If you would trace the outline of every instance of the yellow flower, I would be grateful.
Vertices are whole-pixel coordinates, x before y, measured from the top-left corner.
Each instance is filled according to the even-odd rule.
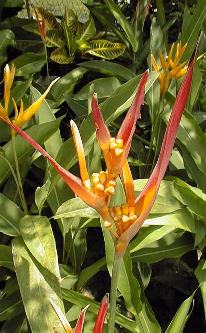
[[[186,74],[187,70],[186,62],[180,63],[181,58],[186,48],[187,44],[183,46],[181,46],[181,42],[178,42],[176,48],[176,52],[174,52],[174,43],[173,43],[169,53],[164,59],[164,57],[161,51],[160,54],[160,64],[158,64],[154,56],[152,54],[151,57],[151,62],[153,67],[155,71],[160,72],[158,79],[158,80],[160,84],[160,92],[161,96],[164,95],[167,90],[172,79],[173,78],[174,78],[178,79]]]
[[[13,106],[14,104],[15,115],[13,119],[11,119],[11,122],[20,127],[26,122],[31,119],[34,114],[38,111],[46,96],[50,90],[53,85],[59,78],[56,78],[49,86],[43,95],[39,96],[41,97],[25,110],[24,109],[23,102],[21,98],[20,106],[19,111],[17,105],[14,99],[12,97]],[[9,119],[8,110],[10,100],[11,96],[11,89],[14,79],[15,71],[15,67],[13,63],[10,70],[8,63],[5,67],[4,72],[4,108],[0,102],[0,116],[1,116],[6,119]]]

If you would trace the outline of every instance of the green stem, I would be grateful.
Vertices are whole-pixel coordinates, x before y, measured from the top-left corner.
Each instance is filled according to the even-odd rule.
[[[122,256],[116,253],[115,254],[113,266],[111,282],[110,299],[109,316],[108,329],[108,333],[114,333],[115,323],[116,305],[117,293],[117,289],[118,279],[119,275],[120,267]]]
[[[16,178],[19,186],[19,190],[21,194],[21,198],[23,210],[24,210],[25,214],[28,214],[28,210],[24,194],[23,189],[21,178],[19,167],[17,155],[16,151],[15,136],[12,132],[12,144],[14,157],[16,172]]]
[[[45,57],[46,61],[46,65],[47,79],[49,82],[49,72],[48,61],[48,57],[46,43],[44,42]]]
[[[16,184],[20,199],[22,201],[21,193],[19,185],[18,180],[15,173],[13,168],[9,161],[4,156],[0,155],[0,156],[5,162],[8,166],[11,171],[13,177]]]

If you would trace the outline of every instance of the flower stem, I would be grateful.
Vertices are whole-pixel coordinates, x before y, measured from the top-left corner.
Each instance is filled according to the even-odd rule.
[[[108,333],[114,333],[115,323],[116,304],[117,294],[117,289],[118,279],[119,275],[120,267],[122,256],[116,253],[115,254],[113,266],[111,282],[110,299],[109,316],[108,329]]]
[[[24,194],[23,189],[21,178],[19,167],[17,155],[16,151],[15,136],[12,132],[12,144],[14,157],[16,172],[16,176],[18,183],[18,187],[21,194],[20,196],[22,204],[23,209],[26,215],[27,213],[28,215],[28,210]]]

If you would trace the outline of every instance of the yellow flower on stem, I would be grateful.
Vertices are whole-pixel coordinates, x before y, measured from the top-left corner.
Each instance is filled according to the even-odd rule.
[[[186,62],[180,63],[181,58],[186,48],[187,44],[183,46],[181,46],[181,42],[178,42],[176,48],[176,52],[174,52],[174,42],[172,45],[169,53],[164,59],[164,57],[161,51],[160,54],[160,64],[158,64],[154,56],[152,54],[151,57],[151,62],[153,67],[155,71],[160,72],[159,77],[158,75],[158,80],[160,84],[160,95],[164,95],[167,90],[172,79],[173,78],[174,78],[178,79],[186,74],[187,70]]]
[[[12,97],[12,101],[14,106],[15,115],[11,122],[19,127],[20,127],[26,122],[30,120],[33,116],[39,109],[50,90],[53,85],[59,78],[56,78],[49,86],[44,93],[40,96],[41,97],[25,110],[24,111],[23,101],[21,98],[20,105],[19,111],[17,105],[14,99]],[[5,67],[4,72],[4,108],[1,103],[0,106],[0,116],[9,119],[8,110],[8,108],[11,96],[11,89],[14,79],[15,71],[15,67],[13,63],[10,70],[8,63]]]

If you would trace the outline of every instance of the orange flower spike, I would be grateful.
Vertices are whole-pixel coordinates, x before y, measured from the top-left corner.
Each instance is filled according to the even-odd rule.
[[[93,333],[103,333],[103,329],[105,317],[106,317],[109,305],[109,299],[107,293],[102,300],[100,306],[93,331]]]
[[[123,167],[122,176],[124,188],[125,193],[126,197],[126,199],[128,206],[133,207],[134,207],[135,203],[135,199],[134,186],[133,180],[130,168],[127,159]]]
[[[163,178],[167,168],[174,144],[177,132],[181,117],[188,100],[190,89],[192,81],[192,76],[195,59],[193,58],[188,69],[188,71],[178,93],[174,106],[173,106],[171,115],[165,132],[163,141],[158,160],[154,169],[146,185],[143,190],[140,194],[135,201],[135,213],[139,216],[130,227],[124,232],[120,236],[118,240],[116,249],[118,254],[122,255],[126,249],[129,242],[137,233],[142,225],[149,214],[156,199],[161,181]]]
[[[148,76],[148,70],[143,75],[140,81],[135,97],[131,106],[120,128],[116,138],[112,138],[108,129],[105,123],[98,104],[96,95],[93,96],[92,101],[92,115],[96,129],[96,134],[99,145],[102,150],[105,160],[108,172],[108,174],[111,179],[115,179],[120,173],[126,160],[129,153],[130,148],[133,135],[135,130],[136,124],[137,119],[140,118],[140,108],[144,101],[144,94],[145,86]]]

